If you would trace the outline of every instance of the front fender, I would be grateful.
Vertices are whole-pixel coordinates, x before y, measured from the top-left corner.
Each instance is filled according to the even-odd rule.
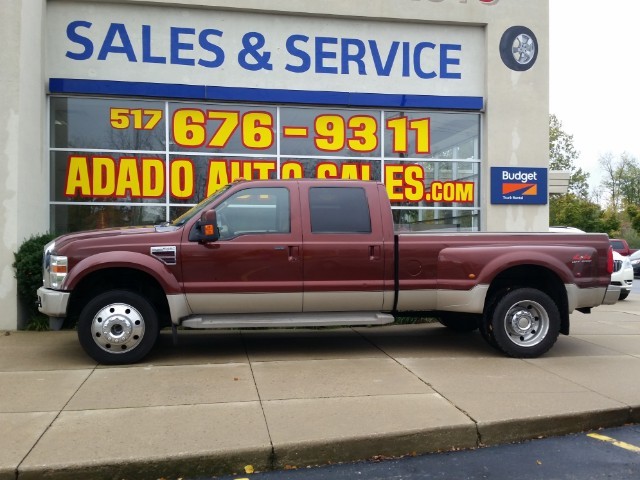
[[[88,275],[94,272],[108,268],[127,268],[141,271],[148,274],[158,281],[164,291],[167,295],[183,293],[175,274],[170,270],[180,268],[176,266],[169,267],[155,258],[136,252],[110,251],[92,255],[83,259],[71,268],[62,286],[62,290],[72,290]]]

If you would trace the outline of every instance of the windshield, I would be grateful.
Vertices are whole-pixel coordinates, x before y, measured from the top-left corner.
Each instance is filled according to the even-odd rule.
[[[228,184],[208,197],[203,200],[199,203],[174,220],[171,225],[177,226],[181,226],[185,224],[185,223],[207,207],[210,204],[219,196],[232,186],[232,184]]]

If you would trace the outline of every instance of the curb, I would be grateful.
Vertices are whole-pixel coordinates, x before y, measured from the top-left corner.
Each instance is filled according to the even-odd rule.
[[[617,427],[633,422],[633,409],[629,407],[611,409],[571,414],[565,414],[549,417],[531,418],[506,422],[482,423],[478,425],[481,446],[487,446],[520,442],[544,437],[568,435],[601,428]]]
[[[74,465],[30,467],[13,472],[14,476],[7,476],[7,472],[0,472],[0,479],[39,480],[139,480],[150,480],[244,474],[244,466],[251,465],[258,472],[368,460],[374,458],[393,458],[484,447],[525,441],[543,437],[564,435],[602,428],[619,426],[640,421],[639,409],[628,407],[590,412],[508,421],[409,431],[399,434],[345,438],[330,443],[308,442],[301,444],[283,444],[269,448],[238,450],[231,453],[211,452],[207,454],[194,456],[182,453],[168,458],[133,458],[128,462]]]
[[[245,465],[251,465],[257,470],[264,471],[272,469],[272,452],[270,448],[238,450],[230,454],[228,452],[224,454],[213,452],[207,454],[194,456],[186,454],[178,454],[172,457],[158,458],[133,458],[127,462],[73,465],[54,467],[43,466],[19,470],[14,478],[23,480],[152,480],[191,477],[203,477],[215,475],[228,475],[237,472],[244,472]]]

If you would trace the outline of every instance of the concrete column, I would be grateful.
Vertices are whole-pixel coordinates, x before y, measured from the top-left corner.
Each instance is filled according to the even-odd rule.
[[[33,234],[45,232],[48,228],[47,198],[48,194],[48,164],[45,147],[46,98],[44,74],[43,22],[46,5],[45,0],[17,0],[0,3],[0,16],[2,23],[0,30],[0,86],[0,190],[0,303],[2,310],[0,317],[0,329],[16,329],[27,321],[18,305],[16,283],[12,266],[14,255],[21,243]]]

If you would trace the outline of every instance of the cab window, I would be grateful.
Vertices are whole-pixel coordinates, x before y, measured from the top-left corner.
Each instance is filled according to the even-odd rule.
[[[246,189],[235,193],[216,208],[220,239],[224,240],[247,234],[291,233],[290,216],[290,204],[288,188],[275,188],[256,188]]]
[[[370,215],[366,193],[363,188],[355,187],[314,187],[309,190],[309,201],[312,233],[371,233],[371,226]]]

